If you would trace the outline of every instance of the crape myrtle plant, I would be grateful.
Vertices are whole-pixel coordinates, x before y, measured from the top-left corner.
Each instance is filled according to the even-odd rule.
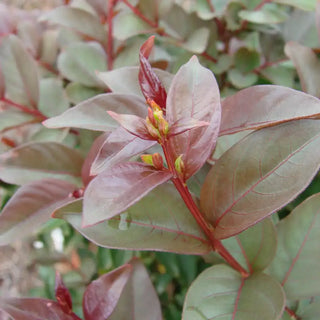
[[[204,271],[194,276],[183,300],[182,319],[292,319],[319,320],[320,306],[319,193],[309,197],[279,222],[276,212],[291,202],[307,187],[318,172],[320,160],[320,110],[318,78],[319,63],[315,51],[305,43],[288,42],[285,47],[286,57],[274,61],[268,49],[255,48],[257,35],[267,39],[271,35],[259,24],[280,23],[290,18],[286,1],[258,1],[252,6],[245,1],[230,1],[221,10],[210,1],[205,9],[179,1],[154,2],[104,1],[78,2],[51,10],[37,20],[37,15],[17,13],[3,23],[1,48],[1,99],[4,104],[0,121],[2,148],[0,158],[0,177],[3,183],[21,185],[3,208],[0,218],[0,244],[4,245],[37,229],[52,216],[66,221],[85,238],[100,248],[169,252],[190,256],[203,256],[207,263]],[[87,287],[83,290],[82,311],[74,313],[71,295],[58,273],[55,282],[55,299],[33,298],[9,298],[0,300],[0,309],[12,319],[163,319],[160,303],[143,263],[146,259],[140,254],[141,259],[133,258],[115,269],[92,273],[88,264],[80,270]],[[175,57],[175,75],[163,70],[170,59],[164,50],[155,61],[151,60],[155,37],[133,38],[144,33],[156,33],[158,41],[168,42]],[[293,64],[296,68],[304,92],[277,85],[256,85],[234,93],[236,88],[251,86],[262,78],[272,83],[289,82],[294,86]],[[189,38],[173,22],[170,11],[181,14],[197,28]],[[221,89],[235,94],[221,100],[218,84],[212,71],[201,64],[193,53],[197,53],[202,63],[216,72]],[[309,1],[292,2],[293,7],[309,11]],[[140,66],[117,67],[130,64],[135,52]],[[47,21],[63,26],[57,39],[57,31]],[[300,11],[294,11],[300,20],[307,19]],[[265,62],[260,61],[259,49],[263,51]],[[214,42],[220,51],[212,49],[210,41]],[[168,270],[171,263],[163,258]],[[134,39],[139,39],[138,53]]]

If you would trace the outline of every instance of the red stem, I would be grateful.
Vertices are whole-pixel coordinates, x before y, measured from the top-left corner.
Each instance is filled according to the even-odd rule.
[[[241,273],[243,277],[248,277],[249,274],[235,259],[227,250],[223,245],[220,240],[214,238],[214,231],[213,227],[208,224],[205,220],[202,214],[197,206],[194,201],[191,195],[187,186],[176,171],[174,164],[173,153],[170,146],[167,141],[162,142],[162,146],[169,170],[172,172],[173,176],[172,181],[180,194],[186,205],[200,227],[206,235],[211,244],[212,248],[224,258],[233,268]]]
[[[289,314],[291,318],[298,320],[302,319],[300,317],[296,315],[294,311],[290,309],[286,306],[285,309],[285,311]]]
[[[40,118],[43,120],[47,119],[48,118],[39,111],[40,110],[31,109],[28,107],[27,106],[16,103],[13,101],[9,99],[2,97],[0,100],[1,101],[10,105],[15,108],[20,110],[28,114],[30,114]]]
[[[151,27],[156,28],[158,27],[158,24],[152,21],[145,16],[143,14],[139,9],[133,6],[126,0],[122,0],[132,11],[132,12],[142,20],[151,26]]]
[[[207,3],[209,7],[211,12],[215,12],[215,9],[211,1],[212,0],[207,0]]]
[[[108,13],[107,17],[108,31],[107,50],[107,57],[108,69],[111,70],[113,69],[113,20],[114,10],[113,10],[115,2],[115,0],[109,0],[108,3]]]

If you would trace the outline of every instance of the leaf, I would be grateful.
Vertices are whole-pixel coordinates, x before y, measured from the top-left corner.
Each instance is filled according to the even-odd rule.
[[[67,87],[66,85],[65,92],[69,100],[74,104],[78,104],[83,101],[91,98],[97,95],[104,93],[104,91],[105,90],[96,88],[90,87],[85,86],[80,83],[76,82],[72,82],[67,85]]]
[[[309,304],[302,309],[304,310],[298,310],[297,315],[301,317],[301,319],[306,320],[318,320],[320,315],[320,310],[319,297],[314,298],[310,299]]]
[[[114,37],[118,40],[123,41],[128,39],[134,36],[142,34],[147,34],[152,33],[155,28],[152,27],[144,21],[131,12],[125,12],[123,11],[115,16],[113,20],[114,28]]]
[[[215,145],[220,123],[221,112],[220,109],[220,98],[218,86],[212,72],[201,66],[196,57],[192,57],[188,63],[182,66],[174,78],[168,94],[167,103],[167,119],[169,124],[178,123],[180,119],[189,117],[202,121],[209,122],[209,126],[198,128],[170,138],[169,142],[173,151],[173,156],[175,159],[182,155],[184,156],[185,172],[186,172],[185,179],[187,179],[200,169],[211,153]]]
[[[91,14],[86,11],[76,8],[69,7],[65,6],[61,6],[47,12],[43,15],[41,19],[42,21],[46,20],[63,26],[68,27],[76,31],[102,42],[106,41],[107,37],[103,26],[100,22],[98,17]]]
[[[244,138],[225,153],[215,164],[210,171],[204,183],[201,193],[200,201],[201,207],[207,218],[214,226],[216,238],[223,239],[239,233],[270,215],[291,201],[309,184],[319,168],[320,158],[320,139],[319,120],[300,120],[253,132]]]
[[[237,88],[240,89],[251,86],[257,82],[258,78],[258,76],[254,73],[243,73],[237,69],[230,69],[228,72],[228,78],[232,85]]]
[[[19,126],[20,124],[28,122],[34,119],[34,117],[33,116],[19,111],[9,109],[7,110],[0,110],[0,131],[11,128],[12,127]]]
[[[319,286],[320,280],[320,252],[318,249],[320,238],[320,195],[319,193],[306,200],[292,211],[291,214],[277,224],[278,242],[278,247],[275,259],[269,269],[269,273],[281,282],[287,295],[288,299],[297,300],[320,295],[320,290]]]
[[[83,311],[85,320],[103,320],[108,319],[113,312],[128,281],[131,274],[132,267],[128,264],[126,264],[102,276],[96,280],[92,282],[86,289],[83,298]]]
[[[11,198],[2,211],[0,218],[0,245],[6,245],[17,239],[20,239],[30,234],[35,231],[44,223],[49,220],[52,212],[58,207],[70,200],[67,196],[77,187],[74,185],[60,180],[50,179],[46,179],[38,181],[32,182],[20,188]]]
[[[288,17],[288,15],[283,11],[282,11],[277,7],[267,5],[266,3],[261,10],[256,11],[241,10],[239,13],[239,17],[244,20],[246,20],[253,23],[262,24],[271,24],[284,22]]]
[[[285,45],[285,52],[287,56],[291,59],[297,70],[300,79],[302,90],[306,92],[319,98],[320,96],[320,62],[315,54],[312,49],[291,41]]]
[[[108,320],[133,320],[137,319],[142,320],[162,320],[160,301],[154,288],[147,271],[143,264],[137,259],[132,259],[129,264],[133,268],[131,276],[123,291],[118,304]]]
[[[279,86],[267,85],[259,85],[242,90],[230,97],[223,100],[222,105],[222,113],[220,135],[230,134],[246,130],[256,129],[274,125],[293,120],[315,117],[320,115],[320,101],[314,97],[292,89]]]
[[[139,58],[140,62],[140,69],[138,77],[141,90],[146,100],[150,99],[154,101],[159,105],[161,109],[166,110],[166,102],[167,96],[166,91],[160,80],[156,74],[153,70],[148,60],[150,54],[154,44],[154,36],[152,36],[143,44],[140,50]]]
[[[82,204],[80,199],[71,204],[61,208],[56,211],[54,217],[61,217],[67,221],[85,237],[100,246],[111,248],[137,250],[148,250],[165,251],[188,254],[204,254],[211,251],[211,247],[202,231],[199,227],[175,189],[171,184],[159,185],[156,189],[150,192],[137,203],[120,215],[91,227],[81,228],[81,220]]]
[[[61,74],[69,80],[73,81],[78,82],[86,86],[104,88],[104,84],[98,79],[95,72],[98,71],[103,71],[107,69],[106,59],[107,61],[106,55],[101,45],[95,42],[84,43],[80,42],[76,42],[70,44],[65,51],[60,54],[57,61],[58,68]]]
[[[124,67],[105,72],[98,72],[97,75],[110,89],[113,93],[122,94],[131,94],[138,95],[143,97],[138,80],[139,67]],[[153,68],[153,70],[156,74],[167,91],[169,89],[173,76],[171,73],[164,71],[160,69]]]
[[[316,6],[317,0],[275,0],[274,2],[281,4],[292,6],[302,10],[311,11],[315,10]]]
[[[58,115],[67,110],[69,106],[69,103],[64,93],[62,81],[57,79],[51,78],[47,78],[40,81],[40,92],[39,105],[39,109],[45,116],[52,117]]]
[[[64,313],[59,303],[51,300],[38,298],[11,298],[0,301],[0,310],[2,310],[12,317],[15,320],[36,320],[40,319],[51,320],[72,320],[79,319],[74,313],[68,314]]]
[[[110,94],[101,94],[80,103],[76,106],[67,110],[61,115],[51,118],[42,123],[47,127],[52,128],[74,127],[99,131],[107,131],[112,130],[118,126],[116,122],[108,115],[107,111],[109,110],[123,113],[134,114],[138,116],[145,117],[147,114],[147,108],[144,100],[137,96],[132,95]]]
[[[2,41],[0,51],[2,73],[4,77],[5,81],[6,96],[13,101],[35,108],[37,107],[39,96],[39,78],[37,66],[33,59],[23,46],[21,40],[13,35],[11,35],[3,40]]]
[[[199,54],[203,53],[206,49],[209,41],[210,31],[208,28],[203,27],[196,30],[190,34],[186,41],[181,44],[182,47],[187,50],[194,53]]]
[[[152,167],[142,163],[132,162],[121,163],[110,168],[100,174],[90,182],[85,192],[84,201],[83,222],[83,226],[89,226],[111,218],[119,214],[135,203],[157,186],[169,180],[172,176],[171,172],[167,171],[157,171]]]
[[[131,134],[121,127],[119,127],[112,132],[108,137],[105,137],[104,141],[101,145],[92,164],[91,169],[91,174],[98,174],[104,170],[118,163],[128,161],[131,157],[143,152],[152,146],[156,144],[157,141],[143,140]]]
[[[55,286],[55,296],[57,301],[60,305],[62,310],[66,313],[68,313],[72,312],[72,299],[69,291],[64,284],[61,275],[57,272],[56,271]]]
[[[258,52],[254,50],[245,47],[241,47],[234,55],[234,61],[236,68],[240,71],[245,73],[253,70],[260,65],[260,56]]]
[[[197,279],[190,286],[185,299],[182,318],[184,320],[200,320],[221,319],[225,320],[229,319],[246,320],[250,319],[269,320],[276,320],[280,318],[284,308],[285,302],[285,298],[281,285],[271,277],[262,273],[256,273],[244,280],[240,274],[228,266],[220,264],[207,269],[199,275]]]
[[[235,259],[251,274],[257,271],[263,271],[272,261],[275,255],[277,246],[277,235],[272,220],[268,218],[251,227],[239,234],[230,238],[223,240],[222,243]]]
[[[119,114],[108,110],[108,114],[115,120],[126,130],[130,133],[142,139],[151,140],[155,140],[155,139],[149,132],[147,128],[147,123],[145,119],[132,114]]]
[[[80,176],[83,159],[81,155],[77,151],[66,146],[65,145],[53,142],[32,142],[20,146],[0,155],[0,178],[7,183],[18,184],[25,184],[29,182],[45,178],[56,178],[69,180],[76,182],[76,178]]]

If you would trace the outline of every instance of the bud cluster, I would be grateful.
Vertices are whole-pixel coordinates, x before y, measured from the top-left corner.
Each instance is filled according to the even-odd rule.
[[[155,154],[147,154],[141,155],[141,158],[143,162],[154,167],[154,168],[158,170],[162,170],[164,167],[163,160],[162,156],[158,153],[153,153]]]
[[[148,99],[147,98],[147,102],[150,107],[148,107],[148,115],[146,118],[148,132],[149,132],[151,136],[159,140],[161,140],[166,137],[169,131],[169,125],[165,118],[164,119],[163,111],[160,107],[154,100]]]

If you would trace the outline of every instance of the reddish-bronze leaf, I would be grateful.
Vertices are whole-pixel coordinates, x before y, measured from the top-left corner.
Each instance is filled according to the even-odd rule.
[[[116,165],[104,171],[91,181],[85,192],[83,214],[83,226],[86,227],[111,218],[119,214],[135,203],[157,186],[169,180],[172,175],[169,171],[159,171],[150,166],[136,162],[129,162]]]
[[[199,64],[198,60],[195,56],[190,59],[188,63],[182,66],[174,78],[168,94],[167,105],[167,119],[170,125],[179,123],[179,120],[186,118],[191,118],[209,123],[209,125],[202,127],[193,129],[173,137],[169,141],[175,158],[178,158],[182,153],[185,165],[185,179],[189,178],[202,167],[211,153],[215,145],[218,134],[221,114],[219,89],[214,76],[211,71],[203,67]]]
[[[139,54],[140,64],[139,81],[142,93],[146,99],[150,99],[155,101],[164,111],[166,107],[166,99],[167,97],[165,89],[158,77],[153,70],[148,60],[150,54],[153,47],[154,41],[154,36],[152,36],[143,44],[140,50],[140,56]]]
[[[299,91],[284,87],[271,85],[260,85],[244,89],[222,101],[222,111],[221,126],[219,136],[223,135],[230,134],[245,130],[249,130],[276,125],[284,122],[306,118],[316,117],[320,115],[320,100],[312,96]]]
[[[68,313],[72,312],[72,299],[69,290],[68,290],[63,282],[61,275],[57,272],[56,271],[55,286],[55,296],[57,301],[60,305],[62,310],[66,313]]]
[[[113,312],[119,300],[124,288],[128,281],[131,274],[132,268],[129,264],[126,264],[102,276],[96,280],[91,283],[87,288],[84,294],[83,301],[83,312],[86,320],[103,320],[108,319]]]

